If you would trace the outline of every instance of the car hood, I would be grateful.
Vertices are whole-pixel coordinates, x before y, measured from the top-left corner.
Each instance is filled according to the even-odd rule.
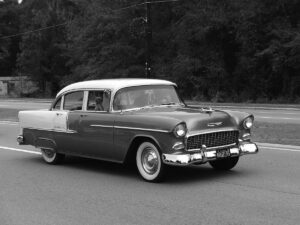
[[[187,126],[188,130],[190,134],[198,131],[209,130],[214,130],[218,129],[222,130],[229,129],[239,129],[239,126],[241,126],[241,121],[245,118],[251,114],[242,112],[225,110],[215,110],[209,111],[198,108],[186,107],[173,107],[156,107],[148,108],[126,112],[132,114],[138,117],[142,117],[146,118],[151,122],[155,123],[155,118],[163,119],[167,120],[172,118],[177,123],[185,122]]]

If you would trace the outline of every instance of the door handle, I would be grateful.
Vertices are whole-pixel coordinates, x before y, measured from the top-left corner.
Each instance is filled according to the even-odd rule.
[[[87,115],[80,115],[80,117],[87,117]]]
[[[58,116],[64,115],[61,113],[56,113],[57,117]]]

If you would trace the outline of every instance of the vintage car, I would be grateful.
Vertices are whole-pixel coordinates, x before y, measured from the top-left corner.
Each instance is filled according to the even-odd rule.
[[[236,111],[215,110],[210,108],[198,108],[188,107],[178,95],[176,84],[165,80],[147,79],[107,79],[103,80],[86,81],[72,84],[64,88],[59,92],[50,108],[46,110],[24,111],[19,112],[20,129],[21,133],[17,138],[18,143],[24,145],[32,145],[41,149],[43,159],[50,164],[56,164],[62,161],[65,155],[73,155],[122,163],[127,162],[135,162],[139,173],[146,181],[158,181],[162,178],[166,165],[176,165],[183,166],[203,164],[207,162],[214,168],[218,170],[229,170],[235,166],[242,155],[258,153],[257,144],[250,142],[251,135],[250,130],[253,124],[254,117],[250,114]]]

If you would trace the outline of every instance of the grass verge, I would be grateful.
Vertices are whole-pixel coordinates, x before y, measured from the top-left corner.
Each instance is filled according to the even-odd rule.
[[[254,127],[252,130],[253,141],[257,142],[272,143],[279,144],[296,145],[300,146],[300,125],[294,124],[287,124],[289,123],[284,124],[261,122],[256,121]]]

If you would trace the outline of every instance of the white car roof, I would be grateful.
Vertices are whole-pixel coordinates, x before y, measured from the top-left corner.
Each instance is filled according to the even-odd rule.
[[[60,96],[62,94],[67,92],[76,90],[101,89],[109,89],[113,92],[115,92],[122,88],[135,86],[152,85],[171,85],[176,86],[176,84],[172,82],[164,80],[154,79],[140,79],[125,78],[121,79],[111,79],[93,80],[74,83],[65,87],[60,91],[58,93],[56,97]]]

